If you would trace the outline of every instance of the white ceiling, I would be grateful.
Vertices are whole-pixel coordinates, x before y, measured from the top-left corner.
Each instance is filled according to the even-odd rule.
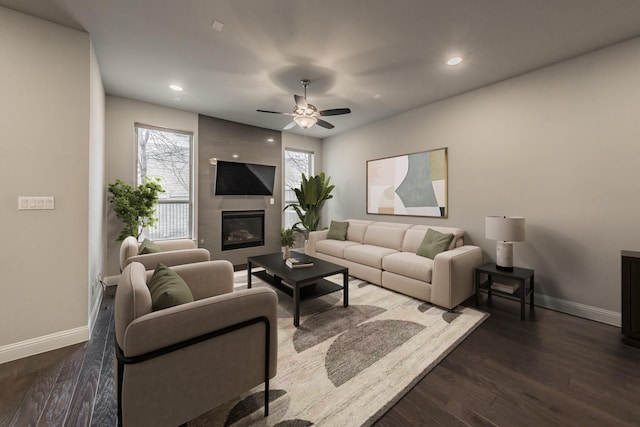
[[[279,130],[290,122],[289,117],[255,112],[260,109],[290,112],[294,107],[293,94],[303,92],[299,81],[304,78],[312,80],[307,99],[320,109],[351,107],[352,114],[327,118],[336,128],[330,131],[314,125],[306,134],[323,138],[447,97],[474,89],[640,35],[640,0],[255,0],[0,0],[0,5],[91,33],[107,93],[262,127]],[[461,55],[465,62],[453,68],[444,62],[451,55]],[[225,24],[222,33],[211,30],[214,19]],[[167,87],[177,83],[186,89],[178,94]],[[305,133],[297,127],[290,132]]]

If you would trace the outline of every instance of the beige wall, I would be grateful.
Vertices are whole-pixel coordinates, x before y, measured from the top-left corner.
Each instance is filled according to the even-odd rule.
[[[515,243],[515,264],[536,269],[538,301],[550,307],[615,324],[620,324],[620,250],[640,250],[638,215],[640,208],[640,121],[638,115],[640,100],[640,38],[576,58],[503,82],[399,115],[326,140],[323,149],[323,164],[336,186],[336,197],[327,203],[331,219],[358,218],[457,226],[467,230],[467,242],[483,247],[486,261],[495,260],[495,243],[484,238],[484,218],[488,215],[517,215],[526,217],[527,242]],[[366,215],[366,160],[448,146],[449,162],[449,219]],[[474,72],[471,65],[461,72]]]
[[[0,50],[2,57],[0,76],[3,86],[0,107],[0,128],[2,132],[2,166],[0,170],[0,220],[3,243],[0,247],[0,258],[2,262],[2,297],[0,301],[0,363],[22,355],[47,350],[48,343],[67,344],[87,339],[88,305],[89,227],[94,232],[98,226],[88,221],[90,148],[90,39],[88,34],[57,25],[0,7]],[[55,196],[55,210],[18,211],[18,196]]]
[[[198,137],[198,114],[114,96],[106,96],[106,103],[106,185],[120,179],[130,184],[135,184],[136,176],[136,146],[134,124],[138,123],[171,129],[194,132],[194,152],[197,157]],[[111,205],[108,200],[109,193],[105,190],[107,219],[107,254],[106,275],[119,275],[119,243],[115,242],[121,228],[121,224],[115,216]]]

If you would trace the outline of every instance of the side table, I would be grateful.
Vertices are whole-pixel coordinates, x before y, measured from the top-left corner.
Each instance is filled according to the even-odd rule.
[[[534,309],[534,270],[525,268],[515,267],[510,271],[499,270],[495,263],[487,263],[480,266],[475,269],[475,298],[476,306],[479,306],[479,294],[481,290],[485,290],[490,298],[492,293],[509,298],[515,298],[519,300],[521,305],[521,320],[525,320],[525,299],[528,294],[530,298],[530,309]],[[494,277],[507,279],[519,283],[518,289],[512,294],[494,289],[492,287]],[[487,281],[482,283],[480,278],[481,274],[487,275]],[[527,278],[530,282],[527,288]]]

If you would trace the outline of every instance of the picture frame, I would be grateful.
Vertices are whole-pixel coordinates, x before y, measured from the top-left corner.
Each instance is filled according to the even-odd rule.
[[[448,153],[446,147],[432,150],[371,160],[366,161],[367,193],[367,214],[396,215],[448,218]]]

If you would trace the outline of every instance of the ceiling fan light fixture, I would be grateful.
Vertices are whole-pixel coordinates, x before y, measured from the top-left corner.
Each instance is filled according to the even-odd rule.
[[[306,130],[307,129],[311,127],[315,124],[317,123],[317,118],[312,116],[298,115],[296,115],[293,120],[297,125]]]

